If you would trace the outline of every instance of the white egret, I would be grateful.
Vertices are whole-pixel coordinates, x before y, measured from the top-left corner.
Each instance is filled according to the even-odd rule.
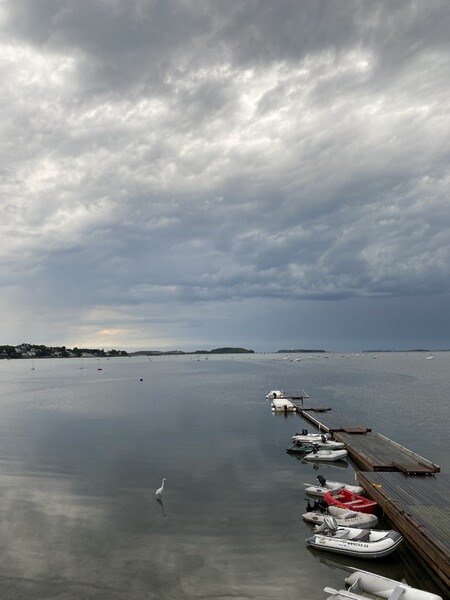
[[[162,484],[160,488],[156,491],[155,495],[157,499],[161,499],[162,498],[162,494],[164,489],[164,485],[166,480],[164,477],[162,480]]]

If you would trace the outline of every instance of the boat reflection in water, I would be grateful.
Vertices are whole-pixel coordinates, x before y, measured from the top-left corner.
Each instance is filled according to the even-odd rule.
[[[352,572],[352,567],[371,571],[387,578],[401,580],[404,578],[404,567],[401,561],[396,560],[388,561],[380,561],[347,556],[336,554],[326,554],[310,546],[306,546],[307,551],[313,555],[315,559],[333,569],[341,570],[344,578]]]

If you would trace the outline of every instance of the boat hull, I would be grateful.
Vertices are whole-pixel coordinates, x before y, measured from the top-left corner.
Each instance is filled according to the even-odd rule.
[[[326,486],[318,486],[310,485],[307,487],[305,487],[305,492],[312,496],[323,497],[327,492],[340,490],[345,489],[353,494],[362,495],[364,492],[363,488],[359,486],[355,486],[344,484],[345,483],[327,481]]]
[[[269,400],[278,399],[282,399],[287,398],[283,391],[281,390],[272,390],[266,395],[266,399],[271,399]]]
[[[305,443],[297,444],[294,443],[291,447],[286,450],[288,453],[297,454],[303,454],[311,452],[313,449],[313,444],[309,444]],[[333,451],[345,449],[345,445],[342,443],[318,443],[314,444],[318,450],[326,450]]]
[[[314,511],[310,511],[302,515],[303,519],[311,524],[320,525],[324,522],[325,517],[329,516],[333,516],[339,526],[352,527],[363,529],[369,529],[375,527],[378,523],[378,519],[375,514],[363,513],[342,509],[330,506],[326,512]]]
[[[345,582],[350,586],[347,592],[354,593],[357,598],[367,598],[367,596],[358,594],[371,594],[380,599],[388,599],[394,592],[398,588],[402,589],[401,600],[442,600],[442,597],[436,594],[411,587],[405,583],[394,580],[372,573],[355,568],[353,573],[345,578]]]
[[[274,399],[271,404],[272,408],[273,411],[280,412],[296,412],[296,407],[290,400],[286,399]]]
[[[328,505],[348,509],[359,512],[368,513],[373,513],[377,506],[376,502],[365,497],[350,493],[344,489],[337,492],[330,492],[325,493],[323,498]]]
[[[330,439],[331,438],[330,434],[326,433],[320,433],[322,434],[316,433],[318,434],[295,434],[292,438],[292,443],[295,444],[296,442],[309,444],[320,443]]]
[[[324,450],[320,450],[317,452],[311,452],[305,455],[304,460],[311,461],[321,461],[330,462],[341,460],[348,456],[347,450],[338,450],[332,451]]]
[[[370,539],[366,541],[363,539],[346,539],[333,535],[316,534],[306,539],[307,544],[317,549],[360,558],[374,559],[383,558],[390,555],[398,548],[402,541],[402,537],[397,531],[377,531],[372,530],[364,532]],[[346,528],[339,529],[338,532]],[[379,537],[372,540],[373,537]],[[354,529],[352,531],[359,531]]]

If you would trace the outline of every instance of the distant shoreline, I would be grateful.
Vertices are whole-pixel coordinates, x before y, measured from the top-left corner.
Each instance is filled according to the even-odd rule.
[[[0,345],[0,360],[24,359],[59,358],[100,358],[144,356],[154,357],[161,356],[206,355],[241,354],[336,354],[342,353],[342,351],[329,351],[322,349],[285,349],[270,351],[263,351],[257,352],[253,350],[239,347],[222,347],[209,350],[196,350],[192,351],[172,350],[167,351],[157,350],[143,350],[128,352],[129,351],[110,349],[110,350],[74,347],[70,349],[64,346],[52,347],[25,343],[16,346],[8,345]],[[354,354],[359,355],[369,353],[420,353],[449,352],[450,349],[434,349],[418,348],[416,349],[400,350],[372,349],[355,352],[345,352],[349,355]]]
[[[0,345],[0,359],[4,359],[8,360],[25,359],[62,358],[90,358],[136,356],[163,356],[167,355],[230,354],[255,354],[254,350],[237,347],[224,347],[211,350],[197,350],[189,352],[175,350],[171,351],[166,351],[146,350],[130,352],[112,349],[106,351],[103,349],[81,348],[75,347],[71,349],[64,346],[58,347],[50,347],[43,345],[37,345],[25,343],[17,346],[4,345]]]

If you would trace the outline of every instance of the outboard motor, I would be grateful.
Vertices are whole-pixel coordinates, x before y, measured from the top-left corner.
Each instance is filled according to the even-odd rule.
[[[326,480],[322,475],[318,475],[317,478],[318,481],[320,486],[325,487],[326,485]]]
[[[319,449],[318,445],[314,443],[312,446],[312,451],[313,453],[317,453]]]
[[[324,436],[322,433],[321,438],[322,443],[326,443],[326,439],[325,434]]]
[[[325,521],[323,521],[320,525],[318,524],[315,526],[313,531],[316,533],[321,533],[325,535],[327,535],[331,532],[330,531]]]
[[[331,534],[334,534],[338,529],[338,525],[335,518],[332,516],[328,516],[324,518],[324,522],[327,526],[327,527]]]
[[[327,504],[323,499],[318,499],[314,504],[312,507],[312,510],[315,511],[323,512],[327,512],[328,505]]]

